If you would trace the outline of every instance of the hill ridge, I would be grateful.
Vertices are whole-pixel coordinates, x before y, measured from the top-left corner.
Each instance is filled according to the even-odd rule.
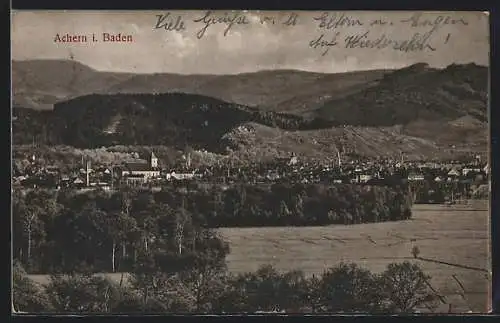
[[[97,72],[78,63],[65,65],[78,72],[49,69],[42,60],[13,67],[14,104],[34,107],[47,106],[55,109],[43,114],[31,109],[19,109],[13,126],[15,143],[30,143],[34,135],[47,137],[46,142],[76,146],[126,144],[157,144],[178,147],[193,146],[210,151],[226,153],[225,140],[242,124],[251,122],[275,129],[259,128],[256,134],[264,138],[269,135],[286,147],[292,132],[293,142],[307,154],[317,150],[307,142],[313,139],[327,145],[322,139],[337,140],[344,132],[335,130],[351,126],[347,140],[363,152],[374,151],[382,155],[393,149],[381,147],[382,138],[404,150],[419,141],[410,138],[419,138],[421,146],[447,148],[454,146],[472,146],[476,149],[485,149],[487,134],[488,69],[475,64],[454,64],[440,70],[421,62],[396,70],[373,70],[334,74],[284,70],[222,75],[133,74]],[[252,146],[244,140],[234,146],[237,151]],[[265,149],[268,144],[258,139],[258,149]],[[46,66],[37,70],[29,68],[40,64]],[[384,129],[395,131],[396,127],[401,131],[386,133]]]

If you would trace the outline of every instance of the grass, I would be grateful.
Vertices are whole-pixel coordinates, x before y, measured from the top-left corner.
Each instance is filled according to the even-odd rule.
[[[412,261],[417,263],[432,277],[431,284],[452,306],[452,312],[487,312],[490,282],[489,275],[483,271],[490,271],[489,248],[489,214],[486,203],[481,201],[475,201],[468,205],[445,206],[441,205],[416,205],[413,210],[414,214],[412,220],[347,226],[259,228],[225,228],[220,230],[230,244],[231,252],[227,259],[229,270],[233,272],[255,271],[260,265],[271,264],[281,270],[301,269],[308,274],[320,274],[327,268],[343,262],[354,262],[375,272],[383,271],[390,262]],[[414,259],[411,253],[413,245],[420,249],[419,259]],[[448,312],[448,305],[443,305],[437,311]],[[460,281],[465,291],[464,293],[456,280]]]
[[[432,278],[430,284],[447,302],[438,308],[437,312],[448,312],[451,303],[451,312],[486,312],[488,308],[490,277],[485,271],[490,271],[489,242],[489,213],[485,201],[472,201],[467,205],[414,205],[412,220],[403,221],[345,226],[341,225],[318,227],[229,228],[218,229],[230,243],[231,252],[227,258],[229,270],[235,273],[254,271],[264,264],[271,264],[281,271],[296,269],[303,270],[307,275],[320,274],[327,268],[343,262],[354,262],[375,272],[382,272],[388,264],[394,262],[410,261],[418,263]],[[43,285],[49,280],[47,275],[34,275],[30,277]],[[419,247],[420,253],[418,259],[413,258],[411,251],[414,245]],[[116,282],[120,281],[121,273],[105,274]]]

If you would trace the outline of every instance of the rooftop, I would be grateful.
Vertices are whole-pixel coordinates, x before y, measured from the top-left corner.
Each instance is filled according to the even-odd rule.
[[[124,170],[133,171],[159,171],[159,169],[157,168],[153,168],[147,163],[143,163],[133,162],[131,163],[126,163],[123,168]]]

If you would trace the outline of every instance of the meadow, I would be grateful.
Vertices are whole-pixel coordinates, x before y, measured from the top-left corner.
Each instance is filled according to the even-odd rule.
[[[298,269],[309,275],[320,274],[327,268],[343,262],[353,262],[374,272],[380,272],[390,263],[408,261],[417,262],[432,278],[430,284],[442,298],[437,312],[486,312],[488,308],[490,283],[489,218],[487,201],[469,201],[468,203],[449,206],[445,205],[414,205],[412,219],[403,221],[350,225],[336,225],[317,227],[271,227],[249,228],[226,228],[218,229],[230,245],[231,251],[227,258],[229,272],[238,273],[253,271],[265,264],[270,264],[283,271]],[[30,275],[32,279],[44,285],[48,280],[48,275]],[[105,274],[116,281],[120,281],[122,273]],[[412,249],[416,245],[420,251],[418,258],[413,258]]]
[[[466,205],[414,205],[412,219],[404,221],[350,225],[337,225],[318,227],[229,228],[219,229],[230,244],[231,251],[227,259],[229,270],[236,273],[256,270],[260,265],[271,264],[281,271],[299,269],[310,275],[320,274],[327,268],[342,262],[354,262],[374,272],[382,272],[389,263],[396,262],[413,261],[418,263],[426,273],[432,276],[431,285],[444,299],[437,311],[441,312],[487,312],[490,286],[489,270],[491,266],[489,247],[489,215],[487,201],[471,201]],[[415,259],[411,252],[414,245],[420,249],[419,259]]]

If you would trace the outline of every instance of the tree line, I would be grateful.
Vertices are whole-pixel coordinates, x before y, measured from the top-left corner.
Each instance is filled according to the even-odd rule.
[[[150,250],[166,250],[168,254],[173,250],[191,262],[190,256],[208,253],[224,258],[228,248],[213,228],[226,227],[350,224],[401,220],[411,218],[411,199],[405,188],[376,187],[349,185],[330,186],[315,184],[308,185],[300,184],[292,185],[277,184],[269,186],[237,185],[228,188],[221,186],[199,187],[164,187],[161,191],[141,190],[123,190],[116,192],[95,191],[85,192],[70,190],[13,190],[13,246],[14,258],[18,260],[31,272],[63,272],[87,270],[98,272],[128,271],[139,262],[140,253]]]
[[[410,194],[412,199],[416,204],[439,203],[443,203],[447,201],[452,201],[458,199],[483,199],[486,197],[479,195],[474,195],[472,189],[472,184],[468,183],[454,181],[452,182],[440,182],[420,181],[410,182],[409,186]]]
[[[270,226],[309,226],[339,224],[354,224],[403,220],[411,217],[411,200],[405,186],[365,186],[345,184],[334,185],[318,184],[295,184],[279,183],[268,185],[233,185],[222,190],[216,186],[207,189],[190,191],[190,199],[195,201],[191,204],[189,210],[195,213],[205,212],[204,217],[208,226],[213,227],[247,227]]]
[[[301,271],[280,272],[271,266],[262,266],[257,271],[234,275],[228,273],[224,266],[209,265],[205,262],[177,271],[145,258],[143,265],[136,267],[127,280],[114,281],[104,276],[84,274],[52,275],[43,287],[29,279],[21,264],[15,262],[13,270],[13,306],[16,311],[30,312],[113,313],[210,313],[214,314],[233,313],[277,312],[294,313],[409,313],[417,311],[433,311],[439,303],[440,296],[435,293],[430,283],[430,278],[416,264],[408,262],[389,264],[383,273],[374,273],[355,264],[342,263],[325,271],[320,275],[307,276]]]

